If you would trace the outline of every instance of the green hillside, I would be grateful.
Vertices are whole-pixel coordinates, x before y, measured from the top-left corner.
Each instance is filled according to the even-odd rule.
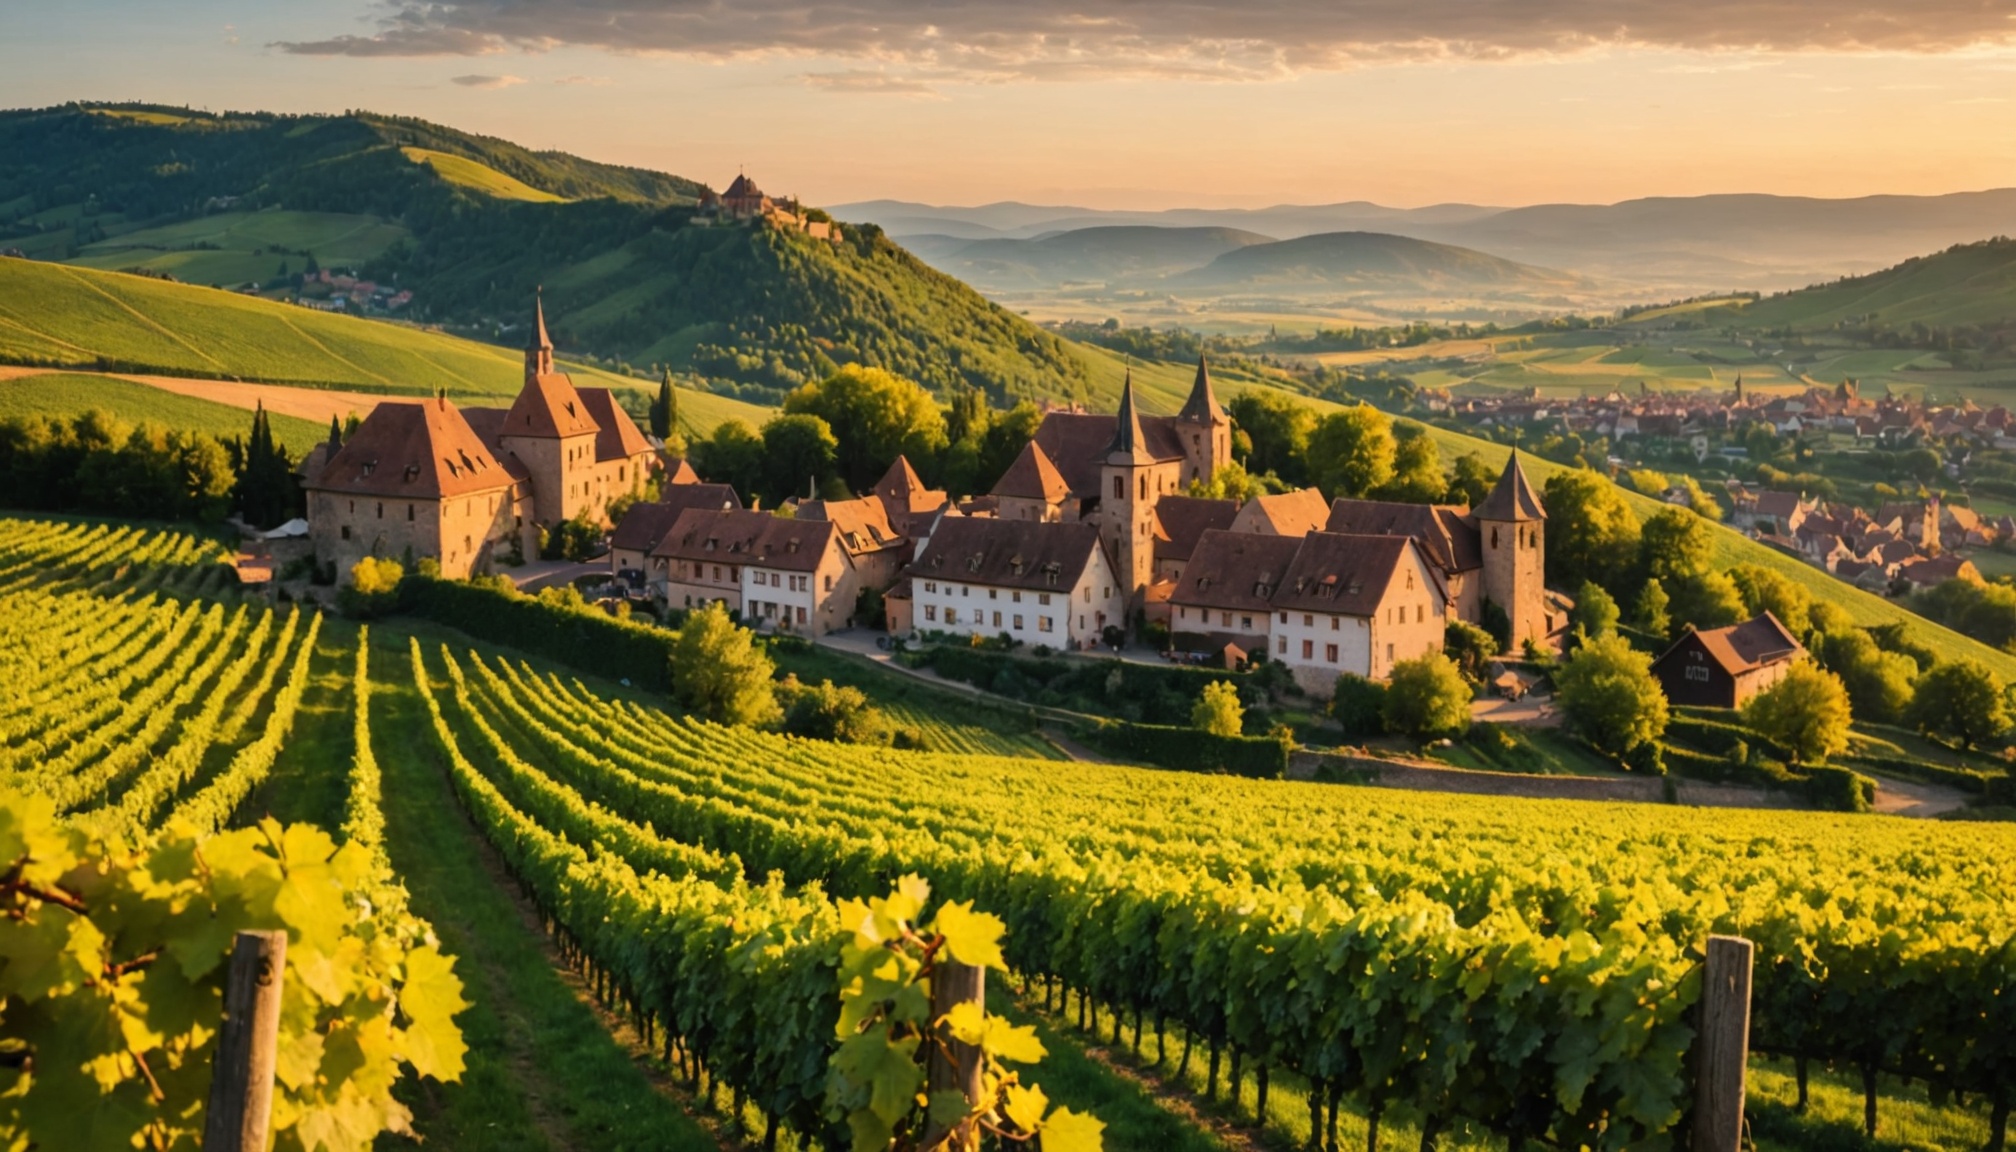
[[[0,380],[0,418],[35,416],[70,418],[95,408],[104,410],[131,424],[154,423],[176,430],[202,433],[220,439],[246,436],[251,426],[251,414],[238,407],[175,394],[143,384],[108,377],[56,373]],[[327,426],[289,416],[269,414],[270,425],[277,439],[296,457],[327,436]]]
[[[522,355],[517,351],[396,324],[332,314],[236,294],[153,279],[15,259],[0,259],[0,363],[244,380],[391,394],[426,395],[443,388],[451,397],[488,400],[515,395],[522,379]],[[729,417],[761,422],[763,410],[730,398],[687,390],[681,393],[681,416],[703,433]],[[569,362],[565,366],[579,383],[626,389],[654,389],[652,383]]]
[[[1388,234],[1365,232],[1337,232],[1312,235],[1273,243],[1244,246],[1225,252],[1203,267],[1174,279],[1178,285],[1222,288],[1351,287],[1387,287],[1418,291],[1488,291],[1560,289],[1577,283],[1575,276],[1522,264],[1474,250]]]
[[[348,270],[414,294],[404,316],[488,336],[522,322],[525,303],[543,283],[557,338],[583,353],[699,373],[723,390],[775,402],[789,389],[852,361],[887,367],[941,391],[977,385],[995,397],[1078,396],[1087,382],[1066,344],[915,259],[871,226],[845,228],[838,244],[758,223],[707,227],[695,214],[701,184],[682,177],[596,163],[414,120],[361,113],[322,117],[206,112],[142,105],[71,105],[0,114],[0,251],[105,269],[148,270],[185,280],[282,296],[298,292],[311,256],[321,270]]]
[[[2004,329],[2016,326],[2016,240],[2000,238],[1955,247],[1870,274],[1774,296],[1745,307],[1712,313],[1711,321],[1760,328],[1825,329],[1845,325],[1956,327],[1969,326]]]

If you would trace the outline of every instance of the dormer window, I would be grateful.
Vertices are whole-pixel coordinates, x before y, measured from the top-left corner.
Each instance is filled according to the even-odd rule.
[[[984,560],[984,554],[980,553],[976,553],[968,558],[967,565],[969,571],[976,572],[980,571]]]

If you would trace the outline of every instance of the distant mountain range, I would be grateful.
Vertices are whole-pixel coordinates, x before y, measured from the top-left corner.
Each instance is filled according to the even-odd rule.
[[[1916,329],[1975,328],[1989,335],[1972,344],[2006,346],[2016,331],[2016,240],[2002,238],[1954,247],[1866,275],[1844,279],[1770,297],[1743,307],[1710,313],[1714,323],[1730,322],[1753,328],[1833,329],[1843,326],[1897,334],[1908,343],[1938,344],[1936,333]]]
[[[1286,240],[1318,233],[1378,232],[1474,249],[1519,262],[1568,271],[1654,294],[1734,289],[1780,290],[1879,269],[1920,253],[2016,232],[2016,188],[1933,196],[1880,196],[1840,199],[1743,194],[1650,198],[1609,205],[1539,205],[1513,208],[1458,204],[1401,209],[1361,201],[1324,205],[1283,205],[1258,209],[1180,209],[1148,213],[1006,203],[960,208],[884,200],[839,205],[833,210],[844,218],[874,222],[933,262],[944,261],[954,239],[1027,239],[1092,227],[1149,226],[1185,233],[1200,229],[1234,229]]]

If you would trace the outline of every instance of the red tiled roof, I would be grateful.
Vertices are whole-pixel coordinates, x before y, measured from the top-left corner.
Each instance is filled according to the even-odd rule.
[[[729,484],[695,484],[667,486],[661,501],[634,504],[614,529],[611,539],[612,549],[651,553],[683,513],[690,509],[740,509],[741,502]]]
[[[1183,575],[1171,597],[1171,603],[1221,610],[1267,612],[1271,599],[1291,567],[1302,540],[1296,538],[1209,530],[1202,533],[1186,564]]]
[[[709,510],[694,508],[683,512],[650,555],[654,557],[717,562],[786,570],[809,571],[815,570],[836,537],[837,528],[831,521],[781,518],[766,512],[746,510]]]
[[[1274,535],[1299,536],[1324,528],[1331,514],[1331,507],[1318,489],[1311,487],[1284,493],[1256,496],[1242,509],[1251,519],[1262,522]]]
[[[1229,530],[1237,517],[1238,507],[1234,501],[1182,496],[1163,496],[1154,508],[1155,518],[1154,555],[1156,559],[1187,561],[1204,532],[1211,530]]]
[[[1368,617],[1375,614],[1404,558],[1418,547],[1412,537],[1351,535],[1321,532],[1304,536],[1294,560],[1272,600],[1274,608]],[[1436,566],[1423,555],[1426,578],[1440,590]]]
[[[1042,500],[1048,503],[1059,503],[1070,495],[1070,488],[1040,445],[1032,439],[990,490],[993,496]]]
[[[492,491],[510,486],[518,479],[500,463],[451,402],[439,399],[418,402],[380,402],[310,485],[313,489],[407,499],[438,499]]]
[[[610,389],[599,387],[577,388],[577,394],[589,417],[597,425],[596,458],[599,463],[651,454],[653,450],[630,416],[619,406]]]
[[[1081,523],[1065,524],[950,516],[941,521],[924,550],[909,570],[912,578],[941,579],[990,586],[1045,590],[1070,588],[1078,582],[1096,552],[1103,548],[1096,525]]]
[[[507,414],[501,435],[556,438],[596,433],[599,429],[578,392],[563,373],[535,375],[528,380]]]
[[[1421,542],[1428,557],[1446,573],[1457,573],[1482,568],[1481,543],[1476,522],[1456,506],[1412,504],[1397,502],[1339,499],[1333,503],[1323,531],[1344,534],[1410,536]]]
[[[1806,650],[1773,614],[1767,611],[1749,621],[1723,628],[1704,630],[1690,628],[1689,633],[1696,637],[1713,660],[1732,676],[1751,671],[1772,663],[1800,658]],[[1675,646],[1685,642],[1685,636]]]

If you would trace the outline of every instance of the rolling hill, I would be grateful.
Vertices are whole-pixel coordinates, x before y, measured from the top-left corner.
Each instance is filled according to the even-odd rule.
[[[1058,283],[1079,282],[1110,285],[1117,281],[1139,281],[1199,267],[1228,252],[1275,242],[1273,237],[1231,228],[1168,228],[1136,225],[1094,227],[1065,231],[1035,239],[986,239],[965,243],[953,250],[928,253],[934,265],[986,290],[1036,288]]]
[[[1079,362],[1057,339],[915,259],[872,227],[848,227],[838,244],[764,224],[706,227],[695,216],[702,185],[685,177],[596,163],[414,120],[361,113],[319,116],[203,112],[147,105],[72,105],[0,115],[0,250],[110,270],[149,270],[200,283],[288,294],[312,261],[410,290],[413,318],[487,336],[519,322],[535,287],[544,284],[556,338],[603,357],[688,370],[762,400],[852,361],[888,367],[940,390],[976,385],[997,398],[1082,395],[1085,382]]]
[[[1577,286],[1576,277],[1511,261],[1487,253],[1385,233],[1335,232],[1242,247],[1222,254],[1204,266],[1175,278],[1177,286],[1282,292],[1342,290],[1438,294],[1504,293],[1559,290]]]
[[[395,395],[429,395],[439,388],[455,398],[488,400],[515,395],[522,379],[522,356],[517,351],[393,323],[342,316],[237,294],[149,278],[18,259],[0,259],[0,364],[253,381]],[[764,410],[730,398],[688,390],[681,393],[682,418],[704,433],[729,417],[760,424]],[[656,387],[648,382],[572,362],[564,365],[580,382],[636,391]]]
[[[1946,328],[1968,326],[1996,329],[2016,328],[2016,240],[2001,237],[1914,258],[1877,272],[1774,296],[1744,307],[1717,310],[1709,319],[1761,328],[1825,329],[1850,324],[1900,328],[1915,324]]]

